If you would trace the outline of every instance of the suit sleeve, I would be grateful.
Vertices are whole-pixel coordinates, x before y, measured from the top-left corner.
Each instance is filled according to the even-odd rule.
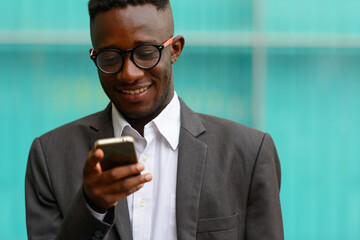
[[[30,150],[25,179],[26,220],[27,227],[28,239],[74,239],[78,240],[83,239],[102,239],[110,229],[112,225],[98,220],[90,212],[86,205],[82,186],[74,197],[68,209],[64,212],[61,210],[54,193],[50,175],[45,156],[40,139],[36,137]]]
[[[259,149],[253,171],[249,195],[247,207],[246,238],[248,240],[259,240],[263,239],[272,240],[279,240],[284,239],[281,208],[280,203],[280,189],[281,177],[280,164],[276,149],[270,134],[265,134]]]

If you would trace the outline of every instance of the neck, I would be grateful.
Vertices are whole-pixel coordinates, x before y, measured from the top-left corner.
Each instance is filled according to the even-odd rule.
[[[145,117],[139,118],[133,118],[124,116],[124,117],[129,124],[142,136],[144,137],[144,129],[145,125],[151,121],[155,118],[163,111],[173,98],[174,94],[170,94],[168,98],[164,99],[163,104],[156,109],[153,113]]]
[[[134,128],[143,138],[144,136],[144,127],[147,123],[151,121],[153,119],[147,120],[140,119],[142,120],[136,119],[130,119],[126,118],[126,119],[133,129]]]

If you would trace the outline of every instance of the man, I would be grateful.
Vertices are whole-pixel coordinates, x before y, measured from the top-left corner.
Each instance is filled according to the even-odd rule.
[[[111,103],[105,110],[63,126],[35,139],[30,151],[26,177],[26,197],[27,227],[29,239],[187,239],[283,239],[282,219],[279,196],[280,182],[280,167],[275,147],[270,136],[261,132],[227,120],[192,112],[177,96],[174,90],[172,66],[181,54],[185,42],[183,36],[174,36],[174,26],[170,3],[165,0],[90,0],[89,6],[92,47],[90,54],[97,67],[101,84]],[[103,172],[99,163],[105,153],[100,149],[91,149],[97,139],[124,135],[134,135],[139,163],[118,167]]]

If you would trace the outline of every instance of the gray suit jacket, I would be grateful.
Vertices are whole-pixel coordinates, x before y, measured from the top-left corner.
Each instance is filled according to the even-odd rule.
[[[274,144],[269,135],[231,121],[211,116],[194,113],[181,100],[181,126],[179,148],[176,199],[176,213],[177,235],[179,240],[208,239],[230,240],[235,239],[283,239],[282,219],[279,196],[280,184],[280,164]],[[132,239],[132,235],[126,198],[118,202],[117,206],[110,211],[105,222],[96,220],[86,207],[82,185],[82,169],[87,156],[96,139],[114,137],[110,104],[105,110],[60,127],[35,139],[30,151],[25,181],[27,230],[29,239],[104,239]]]

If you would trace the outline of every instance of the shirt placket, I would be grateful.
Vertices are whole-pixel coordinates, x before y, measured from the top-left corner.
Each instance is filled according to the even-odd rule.
[[[153,198],[153,181],[145,183],[143,188],[138,191],[134,193],[133,200],[133,231],[134,239],[145,240],[149,240],[151,233],[152,200]],[[143,174],[149,173],[154,174],[154,160],[153,158],[155,149],[154,132],[151,127],[146,126],[144,130],[144,136],[147,142],[146,147],[142,153],[138,157],[138,161],[144,165],[145,169],[142,173]]]

